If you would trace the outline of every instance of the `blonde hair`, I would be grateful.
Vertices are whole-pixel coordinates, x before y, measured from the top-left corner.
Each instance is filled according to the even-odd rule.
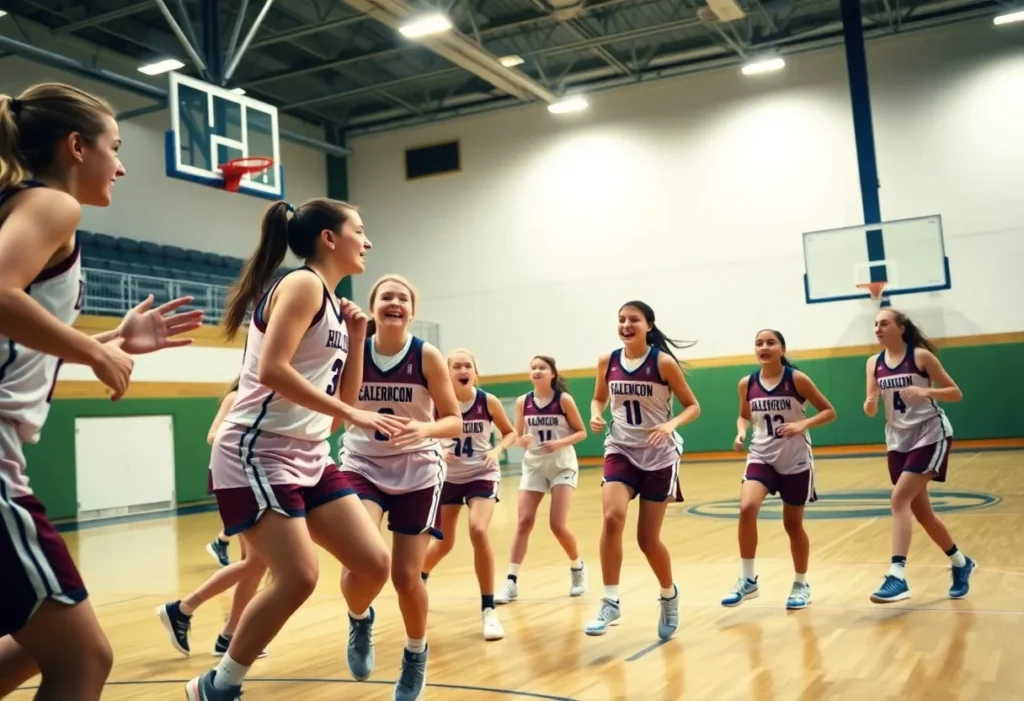
[[[115,116],[112,108],[104,100],[72,86],[60,83],[41,83],[29,87],[16,97],[0,94],[0,188],[15,185],[34,175],[38,176],[46,173],[52,168],[58,150],[57,145],[70,134],[79,133],[86,142],[92,144],[107,128],[106,119]]]
[[[456,348],[449,352],[446,360],[450,370],[453,356],[460,354],[465,354],[470,358],[475,375],[473,385],[479,387],[479,369],[474,354],[469,350],[465,348]]]
[[[367,332],[368,337],[374,335],[376,331],[376,321],[372,318],[374,305],[379,288],[384,284],[388,282],[393,282],[403,286],[409,291],[413,314],[415,315],[417,303],[417,294],[415,289],[407,279],[398,274],[386,274],[376,281],[371,289],[369,297],[369,310],[371,317],[368,323]]]

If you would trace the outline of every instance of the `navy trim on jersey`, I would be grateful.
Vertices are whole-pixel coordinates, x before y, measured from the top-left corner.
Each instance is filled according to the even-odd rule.
[[[267,495],[267,487],[264,483],[255,465],[252,461],[254,447],[256,440],[262,432],[258,427],[260,423],[266,415],[270,404],[276,393],[271,391],[264,401],[259,414],[251,426],[246,428],[239,442],[239,457],[243,463],[243,470],[247,471],[251,470],[252,479],[257,485],[264,500],[268,504],[268,508],[272,501],[272,495]],[[252,437],[246,451],[245,442],[251,431]]]
[[[477,388],[478,396],[478,402],[482,396],[483,405],[483,409],[489,421],[493,422],[493,417],[490,411],[488,403],[488,394],[484,390]]]
[[[13,196],[23,191],[40,187],[47,187],[44,183],[34,180],[27,180],[0,190],[0,206],[6,203]]]
[[[383,378],[387,378],[395,373],[404,366],[414,352],[418,354],[419,374],[421,380],[424,386],[427,387],[427,382],[423,372],[422,351],[423,343],[422,339],[412,335],[408,348],[399,361],[387,371],[381,369],[376,363],[373,358],[373,349],[372,345],[375,335],[366,338],[365,342],[364,361],[364,366],[367,361],[372,364],[375,371]]]
[[[16,361],[17,353],[15,340],[8,340],[8,358],[0,368],[0,383],[4,380],[7,372],[11,365]]]
[[[306,266],[289,271],[275,280],[268,290],[260,297],[253,311],[252,322],[260,332],[266,333],[266,322],[263,316],[263,312],[268,301],[281,282],[287,276],[299,271],[306,270],[317,274]],[[311,321],[308,328],[313,328],[322,318],[325,312],[327,303],[327,289],[324,284],[324,297],[320,308],[317,313]]]

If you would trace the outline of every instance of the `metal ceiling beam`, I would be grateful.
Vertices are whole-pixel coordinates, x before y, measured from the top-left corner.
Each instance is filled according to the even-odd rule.
[[[371,19],[366,15],[358,15],[311,26],[304,26],[251,43],[250,49],[256,49],[263,48],[283,42],[291,42],[309,35],[329,31]]]
[[[147,10],[155,4],[155,0],[144,0],[116,10],[104,13],[93,15],[88,19],[63,25],[52,30],[55,34],[63,34],[72,33],[84,29],[97,26],[109,21],[129,16]]]

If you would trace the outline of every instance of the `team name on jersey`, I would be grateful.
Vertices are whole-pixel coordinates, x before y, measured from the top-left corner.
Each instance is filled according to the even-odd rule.
[[[526,416],[527,426],[555,426],[559,424],[559,420],[558,416],[538,415]]]
[[[341,331],[335,330],[329,331],[326,347],[339,349],[347,353],[349,349],[349,338],[347,334]]]
[[[614,381],[609,384],[609,388],[612,394],[619,395],[650,397],[654,396],[654,386],[649,382],[634,382]]]
[[[788,411],[792,409],[792,399],[787,397],[781,398],[766,398],[752,399],[750,402],[751,411],[758,412],[783,411]]]
[[[361,386],[359,397],[359,401],[366,402],[393,403],[412,403],[414,395],[413,388],[414,387],[390,384],[365,384]]]
[[[908,375],[903,375],[901,376],[897,376],[883,377],[878,379],[878,385],[881,390],[898,389],[908,387],[913,384],[912,377]]]
[[[485,422],[481,420],[476,420],[472,421],[464,421],[462,431],[465,434],[481,434],[485,432]]]

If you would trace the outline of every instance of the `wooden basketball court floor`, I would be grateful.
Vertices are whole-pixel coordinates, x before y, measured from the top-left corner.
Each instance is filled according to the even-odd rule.
[[[657,644],[658,587],[635,543],[635,504],[631,507],[621,588],[624,622],[602,637],[586,637],[582,628],[595,613],[602,590],[598,552],[601,515],[600,470],[583,469],[570,520],[589,568],[589,592],[582,598],[570,598],[567,562],[546,527],[546,499],[520,577],[520,601],[498,608],[507,635],[503,641],[483,642],[480,629],[478,592],[464,516],[455,550],[430,579],[428,700],[547,699],[672,701],[678,699],[798,701],[906,699],[1001,700],[1024,699],[1024,451],[958,452],[951,457],[950,482],[933,486],[933,500],[963,550],[980,562],[967,600],[950,601],[948,560],[916,526],[907,572],[914,598],[884,607],[867,599],[889,567],[890,529],[884,456],[818,460],[817,482],[822,501],[808,509],[813,605],[801,612],[783,609],[793,573],[777,500],[770,499],[761,514],[759,559],[761,597],[729,610],[718,603],[739,574],[735,530],[741,462],[682,463],[686,504],[670,506],[664,529],[682,596],[680,630],[671,642]],[[217,568],[203,548],[220,527],[213,512],[89,528],[67,534],[115,653],[115,665],[104,698],[112,701],[182,699],[184,681],[216,662],[209,652],[229,606],[228,594],[208,603],[193,619],[193,656],[187,660],[172,649],[153,612],[160,603],[186,594]],[[269,657],[256,663],[246,684],[245,701],[277,699],[382,701],[391,697],[405,636],[390,583],[377,602],[377,669],[369,684],[351,681],[345,661],[347,621],[338,589],[338,565],[324,556],[317,591],[271,645]],[[492,526],[499,580],[504,577],[515,514],[516,477],[507,477]],[[26,687],[9,698],[29,700],[34,692]]]

